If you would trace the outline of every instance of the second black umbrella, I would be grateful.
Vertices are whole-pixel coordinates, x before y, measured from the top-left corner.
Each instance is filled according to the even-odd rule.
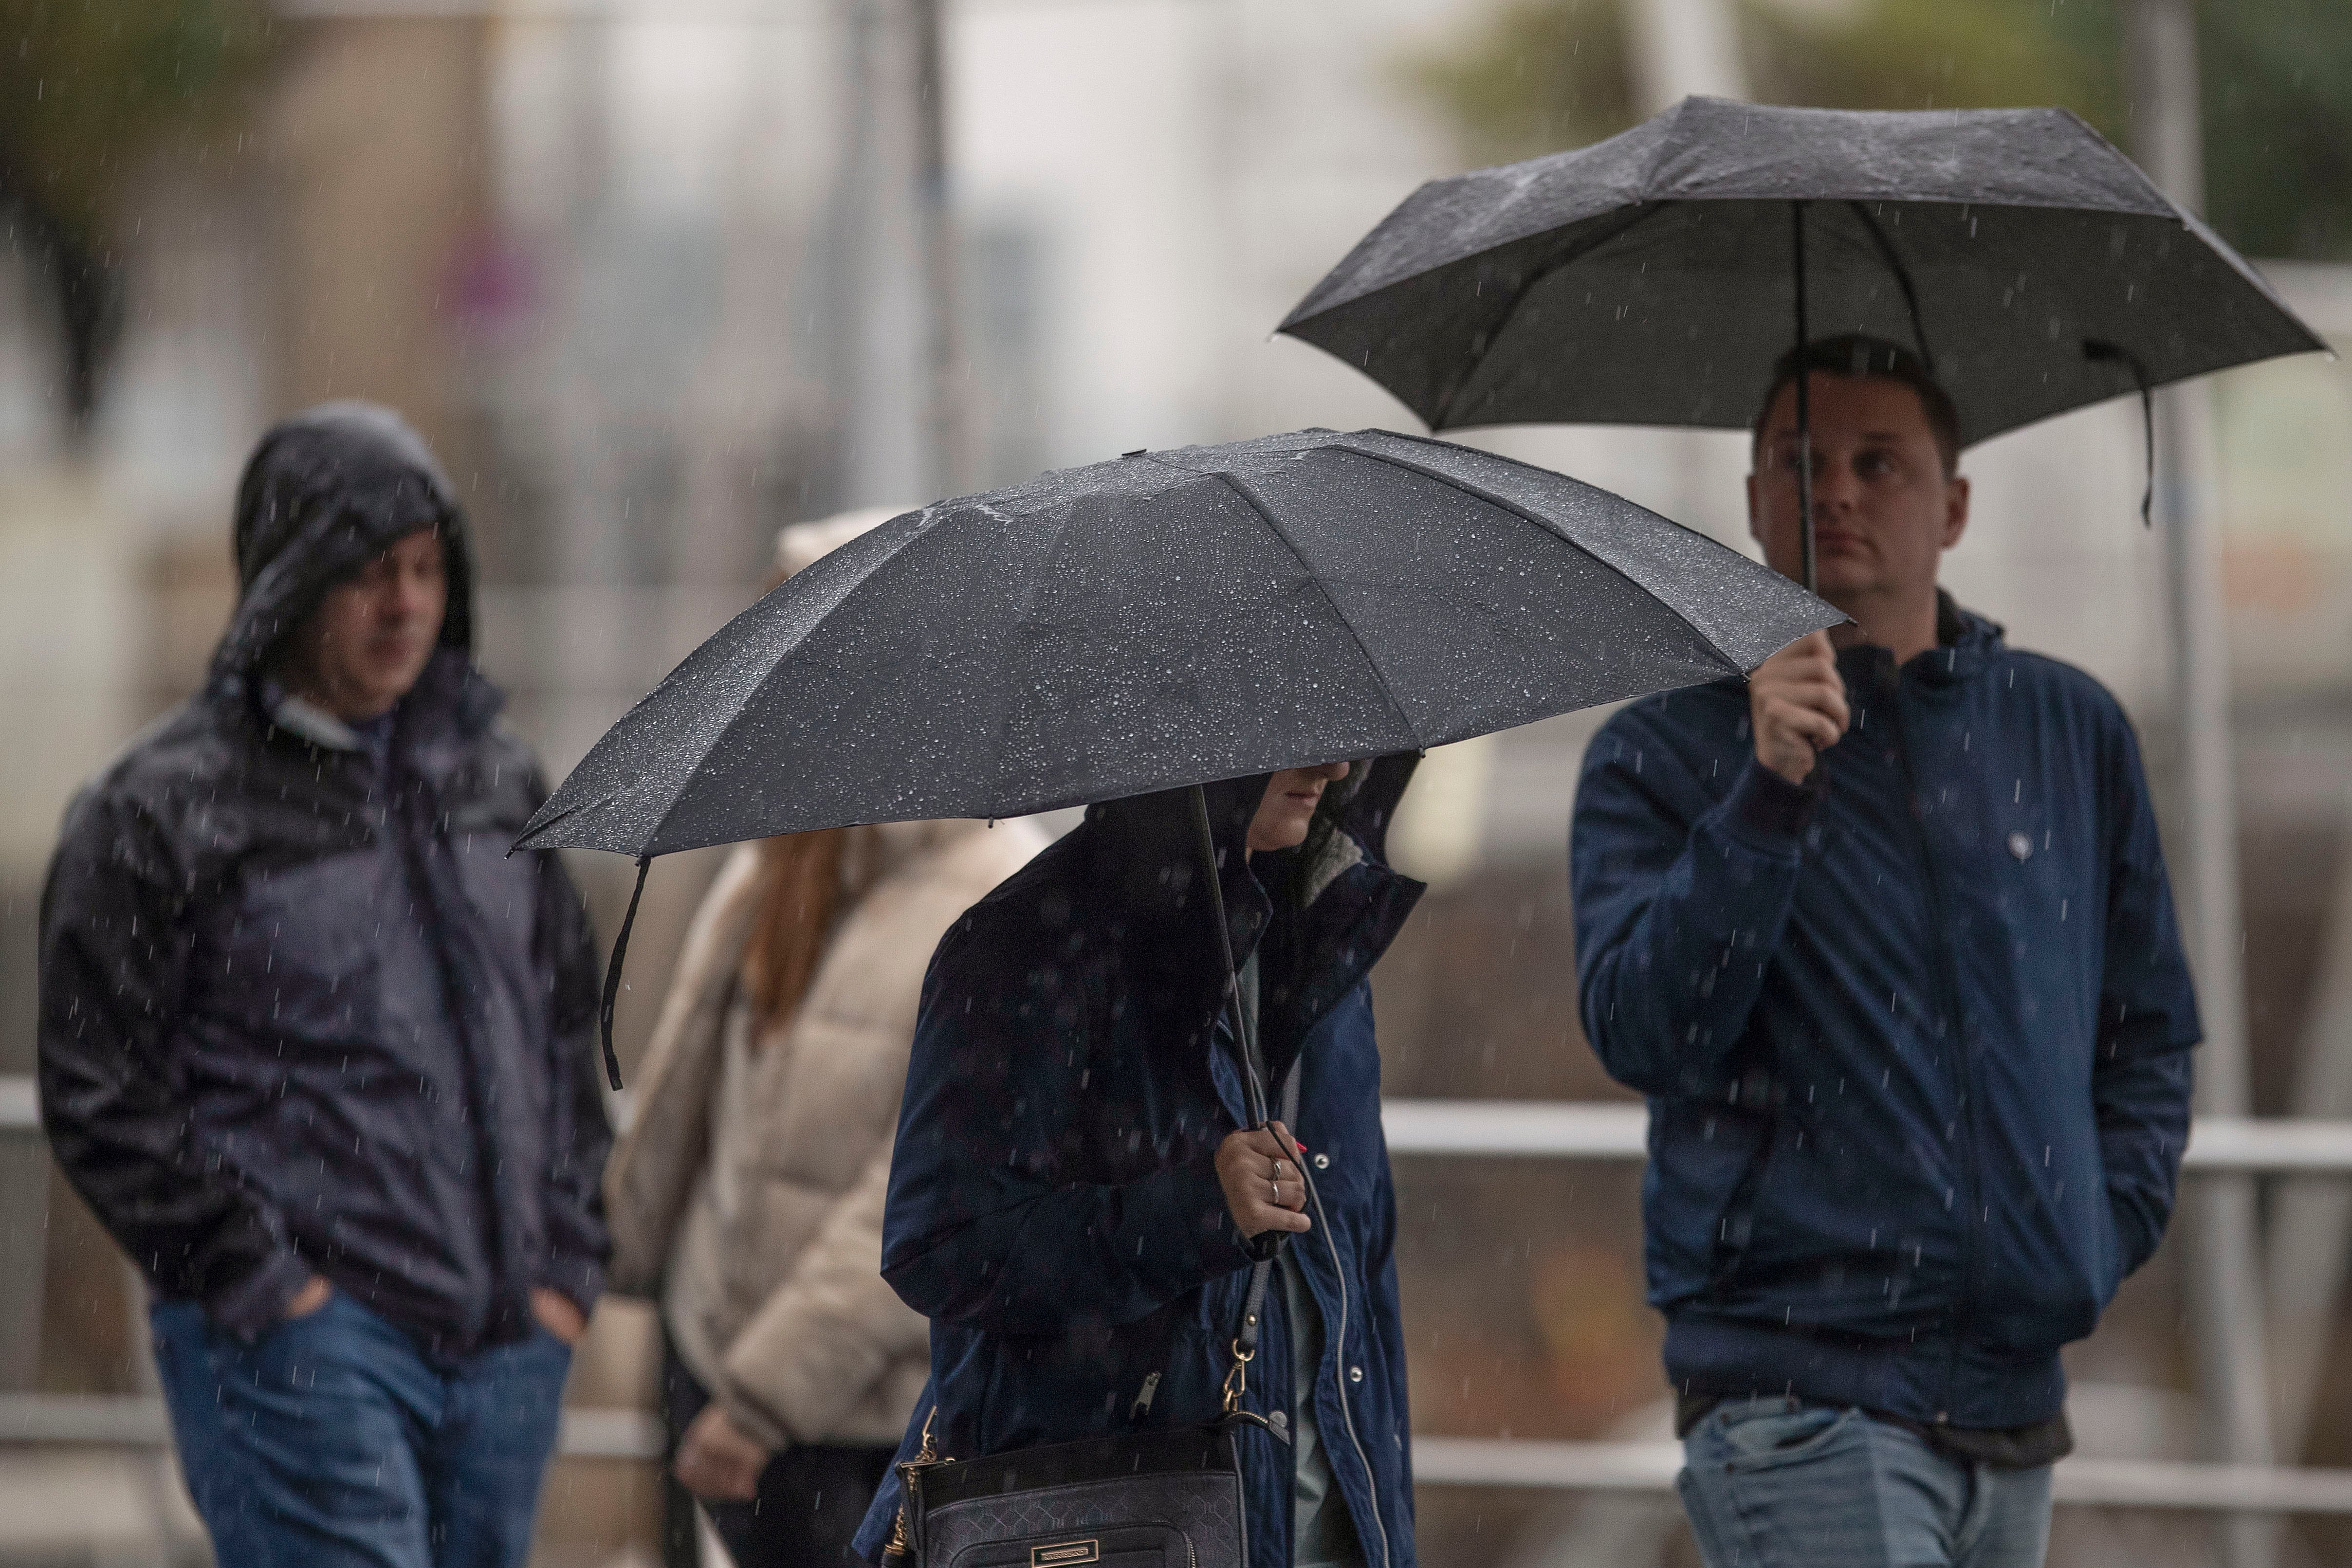
[[[2245,261],[2076,116],[2056,109],[1868,112],[1761,106],[1697,97],[1593,146],[1425,183],[1378,225],[1302,300],[1278,329],[1319,346],[1382,383],[1434,429],[1527,423],[1591,423],[1741,428],[1752,422],[1777,363],[1800,343],[1859,333],[1911,348],[1955,402],[1963,445],[2095,401],[2273,356],[2326,348]]]

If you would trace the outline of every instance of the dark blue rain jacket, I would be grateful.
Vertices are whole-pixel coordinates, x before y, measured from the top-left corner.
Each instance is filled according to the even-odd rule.
[[[1644,1186],[1650,1298],[1667,1316],[1666,1368],[1678,1388],[1716,1394],[1784,1393],[1962,1427],[2012,1427],[2053,1416],[2064,1397],[2059,1347],[2088,1334],[2122,1279],[2151,1256],[2166,1228],[2189,1122],[2195,1010],[2135,736],[2113,697],[2078,670],[2004,646],[1999,628],[1944,603],[1940,645],[1896,669],[1885,650],[1857,646],[1839,655],[1853,725],[1802,789],[1754,762],[1746,687],[1731,681],[1638,702],[1607,724],[1589,751],[1575,811],[1572,860],[1583,1021],[1611,1074],[1651,1097],[1650,1159]]]
[[[899,1455],[911,1458],[928,1422],[939,1454],[964,1458],[1107,1434],[1204,1422],[1216,1416],[1250,1270],[1213,1164],[1220,1142],[1246,1121],[1243,1078],[1218,1019],[1221,973],[1185,793],[1174,791],[1094,807],[1082,825],[971,911],[942,941],[925,985],[893,1163],[882,1254],[885,1278],[932,1323],[932,1375]],[[1236,961],[1260,955],[1262,1044],[1275,1084],[1304,1051],[1297,1125],[1321,1198],[1314,1232],[1292,1239],[1327,1328],[1314,1389],[1323,1443],[1370,1568],[1409,1568],[1414,1561],[1404,1353],[1392,1251],[1396,1216],[1379,1108],[1379,1068],[1367,975],[1422,891],[1380,861],[1385,825],[1412,759],[1380,761],[1343,804],[1336,784],[1305,849],[1251,857],[1235,852],[1265,787],[1264,776],[1209,787]],[[1251,1563],[1289,1563],[1294,1482],[1291,1450],[1255,1429],[1241,1435]],[[1265,1333],[1249,1373],[1248,1408],[1288,1414],[1291,1341],[1278,1286],[1266,1292]],[[899,1494],[895,1473],[876,1499],[856,1544],[871,1560],[887,1541]]]
[[[610,1139],[591,1067],[600,974],[584,909],[555,854],[507,851],[546,793],[530,752],[497,720],[504,697],[470,664],[471,576],[464,517],[423,443],[383,410],[329,404],[279,423],[258,446],[241,484],[235,538],[244,591],[203,692],[161,721],[82,790],[68,811],[46,885],[41,916],[39,1080],[43,1120],[62,1171],[164,1300],[194,1300],[232,1333],[259,1334],[314,1272],[448,1355],[530,1333],[529,1291],[545,1285],[591,1307],[607,1249],[598,1182]],[[440,528],[450,588],[440,647],[397,708],[381,755],[331,719],[299,732],[267,676],[277,648],[332,586],[426,522]]]

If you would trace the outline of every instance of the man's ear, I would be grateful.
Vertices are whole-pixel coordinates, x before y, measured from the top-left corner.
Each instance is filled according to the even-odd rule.
[[[1954,476],[1948,483],[1947,513],[1942,531],[1941,549],[1949,549],[1958,543],[1968,525],[1970,497],[1970,485],[1967,476]]]

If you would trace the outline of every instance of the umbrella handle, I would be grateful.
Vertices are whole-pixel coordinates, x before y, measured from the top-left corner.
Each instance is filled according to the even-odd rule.
[[[1234,959],[1227,917],[1222,893],[1216,849],[1203,787],[1196,783],[1187,790],[1201,855],[1225,981],[1221,1006],[1229,1009],[1244,1071],[1249,1106],[1255,1127],[1264,1127],[1269,1119],[1266,1095],[1254,1028],[1241,1002],[1238,972]]]
[[[1254,1128],[1263,1128],[1270,1119],[1254,1028],[1241,1001],[1238,972],[1234,959],[1214,840],[1203,787],[1196,783],[1188,791],[1224,976],[1224,992],[1220,1007],[1228,1009],[1242,1058]],[[1270,1260],[1281,1252],[1287,1233],[1267,1229],[1245,1239],[1243,1246],[1250,1258],[1260,1264]]]

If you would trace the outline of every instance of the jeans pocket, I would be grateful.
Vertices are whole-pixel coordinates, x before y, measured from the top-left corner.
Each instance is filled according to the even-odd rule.
[[[1868,1418],[1858,1409],[1807,1405],[1791,1409],[1729,1418],[1719,1429],[1721,1461],[1727,1470],[1748,1472],[1810,1461],[1864,1434],[1861,1424]]]

